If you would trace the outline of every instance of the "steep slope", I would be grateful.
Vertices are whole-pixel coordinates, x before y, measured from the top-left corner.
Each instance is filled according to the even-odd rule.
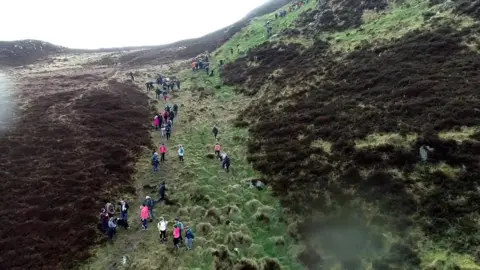
[[[239,117],[238,122],[249,123],[252,139],[249,144],[250,159],[255,168],[266,175],[283,204],[304,221],[297,228],[308,252],[299,258],[312,269],[454,269],[478,269],[479,217],[478,212],[480,161],[479,122],[479,78],[476,71],[480,63],[477,36],[479,25],[475,20],[475,4],[468,5],[463,1],[365,1],[359,6],[350,1],[319,1],[318,6],[298,19],[278,36],[252,49],[224,68],[224,81],[256,99]],[[426,163],[421,161],[418,150],[423,144],[433,148]]]

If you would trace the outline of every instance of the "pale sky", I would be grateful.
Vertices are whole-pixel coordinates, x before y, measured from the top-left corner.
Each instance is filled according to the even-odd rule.
[[[263,4],[267,0],[134,0],[128,1],[120,0],[0,0],[0,40],[4,41],[24,39],[37,39],[72,48],[78,48],[93,49],[98,48],[165,44],[185,39],[199,37],[238,21],[254,8]]]

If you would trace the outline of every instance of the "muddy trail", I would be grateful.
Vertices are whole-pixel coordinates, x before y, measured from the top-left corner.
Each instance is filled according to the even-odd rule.
[[[225,68],[224,73],[226,83],[237,85],[249,95],[255,95],[259,86],[268,80],[273,85],[241,115],[238,122],[251,125],[250,130],[255,139],[249,145],[250,159],[256,169],[269,176],[272,185],[285,207],[304,214],[305,220],[298,228],[299,238],[308,243],[307,251],[299,258],[313,269],[326,269],[337,261],[349,269],[361,269],[365,263],[373,263],[374,269],[420,269],[420,255],[418,250],[422,241],[434,241],[438,246],[463,254],[468,254],[480,260],[477,248],[479,229],[475,226],[479,204],[480,145],[478,132],[462,142],[440,138],[438,132],[476,126],[479,122],[480,80],[477,70],[480,63],[480,56],[462,43],[463,39],[476,32],[476,28],[466,28],[462,32],[446,26],[429,31],[414,31],[399,39],[374,49],[369,46],[362,47],[342,58],[328,51],[328,44],[320,41],[312,48],[299,52],[295,45],[273,45],[266,44]],[[401,139],[361,148],[359,142],[373,134],[397,134]],[[426,165],[420,164],[419,147],[424,144],[434,148]],[[257,55],[261,66],[250,68],[249,63]],[[394,233],[396,240],[384,239],[383,233]],[[277,89],[296,89],[280,93]],[[438,169],[441,165],[448,169]]]
[[[134,170],[133,166],[142,147],[149,146],[148,123],[149,112],[146,94],[133,90],[134,86],[111,80],[100,88],[81,92],[75,91],[47,92],[56,88],[64,88],[61,84],[68,83],[82,87],[88,79],[99,82],[108,78],[61,75],[62,79],[55,81],[51,75],[34,78],[37,85],[48,84],[49,88],[43,87],[45,94],[29,101],[22,111],[16,125],[0,138],[0,162],[2,183],[0,188],[3,192],[0,200],[2,204],[10,206],[1,209],[2,222],[0,247],[3,251],[0,269],[23,269],[27,268],[58,269],[73,268],[78,261],[89,257],[89,247],[93,244],[102,242],[104,238],[100,236],[97,230],[97,218],[94,213],[115,194],[131,193],[135,191],[131,176]]]

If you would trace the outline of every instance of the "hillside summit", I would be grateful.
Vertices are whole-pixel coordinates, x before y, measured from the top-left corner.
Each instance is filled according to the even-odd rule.
[[[233,25],[206,36],[162,46],[106,49],[89,51],[72,49],[32,40],[0,43],[0,66],[8,79],[9,120],[0,129],[1,204],[8,206],[1,210],[1,269],[43,268],[48,269],[163,269],[270,270],[275,269],[464,270],[480,269],[480,110],[479,1],[451,0],[303,0],[269,2]],[[117,205],[122,200],[128,201],[130,230],[119,230],[111,243],[97,228],[99,211],[108,201]],[[196,236],[191,250],[161,242],[156,226],[161,217],[172,223],[179,218]],[[167,186],[166,200],[153,206],[154,222],[145,230],[140,230],[140,208],[146,196],[157,199],[161,188]],[[179,105],[171,139],[167,140],[153,126],[167,105]],[[151,155],[163,144],[167,156],[156,174],[152,173]],[[228,156],[232,167],[227,173],[216,155],[217,143]],[[162,80],[179,82],[161,98]],[[185,160],[176,154],[179,148],[185,149]],[[218,136],[212,134],[212,126],[218,127]]]

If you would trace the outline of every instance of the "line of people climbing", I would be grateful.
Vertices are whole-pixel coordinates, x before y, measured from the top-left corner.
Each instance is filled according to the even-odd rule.
[[[117,218],[115,206],[109,202],[101,210],[99,227],[112,241],[116,233],[118,227],[123,227],[127,230],[129,228],[128,221],[128,215],[129,205],[125,200],[119,201],[120,212],[120,216]],[[167,141],[170,137],[172,132],[174,119],[178,114],[178,104],[173,104],[172,109],[168,103],[162,113],[156,113],[152,125],[155,130],[160,130],[162,138],[166,137]],[[153,211],[155,204],[163,201],[168,204],[168,199],[166,195],[167,188],[165,182],[162,182],[159,188],[159,199],[156,201],[147,195],[140,208],[140,218],[143,230],[147,230],[148,226],[148,221],[153,222],[154,218]],[[184,226],[180,219],[176,217],[172,231],[174,247],[179,248],[183,241],[183,232],[185,235],[185,243],[188,250],[192,248],[194,236],[193,231],[189,228]],[[153,152],[152,160],[153,170],[156,175],[160,162],[165,162],[167,149],[166,145],[162,142],[159,147],[160,159],[157,152]],[[167,242],[167,226],[168,222],[162,217],[157,225],[159,232],[161,242]],[[184,151],[183,146],[179,145],[178,154],[180,161],[183,161]],[[153,83],[147,82],[147,91],[152,88]],[[175,81],[178,88],[180,88],[179,81]],[[133,73],[129,74],[133,77]],[[164,99],[167,103],[167,98]]]

